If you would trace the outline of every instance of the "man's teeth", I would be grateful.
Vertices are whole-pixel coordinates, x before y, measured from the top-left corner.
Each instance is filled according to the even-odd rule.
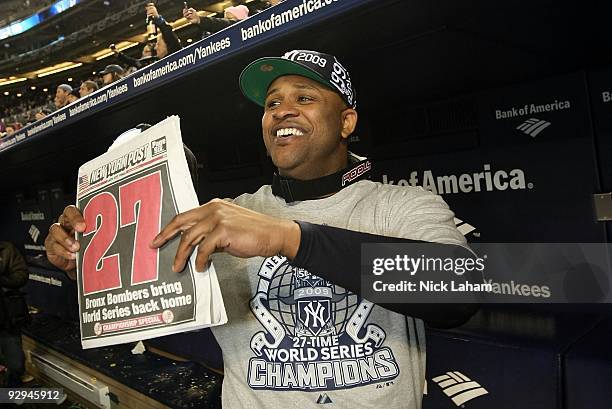
[[[277,136],[286,136],[291,135],[302,136],[303,132],[295,128],[284,128],[277,130],[276,135]]]

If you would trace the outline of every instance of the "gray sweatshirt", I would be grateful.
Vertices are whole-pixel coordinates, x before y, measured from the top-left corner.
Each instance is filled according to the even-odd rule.
[[[382,308],[306,270],[292,267],[284,257],[238,259],[226,254],[213,255],[228,316],[228,324],[211,328],[223,352],[225,371],[222,394],[223,408],[309,408],[323,404],[329,408],[420,408],[425,379],[425,342],[423,321],[401,315]],[[442,198],[419,187],[401,187],[366,181],[361,181],[327,198],[288,204],[282,199],[272,195],[270,186],[266,185],[253,194],[244,194],[233,200],[236,204],[269,215],[380,235],[451,244],[465,244],[465,240],[453,222],[454,215]]]

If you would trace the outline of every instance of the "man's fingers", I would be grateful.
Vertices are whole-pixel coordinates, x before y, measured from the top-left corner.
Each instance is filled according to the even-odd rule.
[[[71,270],[75,268],[76,253],[80,248],[80,244],[74,238],[74,234],[75,230],[81,232],[85,230],[86,226],[81,213],[75,206],[67,206],[64,210],[57,223],[52,224],[49,229],[49,233],[45,239],[45,247],[48,260],[57,267],[64,270]]]
[[[196,262],[196,271],[200,272],[204,271],[208,263],[210,256],[217,251],[221,251],[229,244],[224,242],[223,238],[224,232],[221,231],[221,229],[216,229],[204,238],[200,243],[197,251]]]
[[[79,250],[80,246],[78,241],[74,240],[65,229],[61,227],[59,223],[54,223],[56,224],[51,225],[47,239],[50,243],[55,242],[62,246],[66,251],[75,252]]]
[[[70,230],[74,229],[78,232],[82,232],[85,230],[86,226],[84,219],[80,211],[74,205],[70,205],[65,208],[60,218],[60,223],[65,229]]]
[[[197,223],[201,223],[206,221],[208,226],[214,225],[215,219],[206,220],[209,213],[206,209],[204,204],[203,206],[198,207],[177,215],[163,228],[150,245],[153,248],[158,248],[162,246],[171,239],[181,232],[189,229]],[[204,230],[209,231],[213,229],[205,227],[204,226]]]
[[[158,248],[164,245],[167,241],[171,239],[184,229],[183,226],[183,220],[180,219],[179,215],[177,215],[167,224],[153,240],[150,245],[151,248]]]
[[[205,234],[201,226],[196,226],[184,232],[182,236],[178,247],[173,265],[173,272],[179,272],[183,270],[187,261],[192,253],[195,246],[201,241]]]
[[[195,267],[196,265],[196,271],[199,272],[204,272],[208,264],[209,258],[212,253],[208,253],[208,251],[204,250],[202,245],[200,245],[197,253]]]
[[[50,233],[45,240],[45,248],[48,260],[57,267],[63,270],[75,269],[75,265],[76,253],[71,250],[66,248],[65,242],[58,242],[52,234],[50,229]],[[54,230],[63,231],[63,229],[56,223]]]
[[[48,255],[53,256],[58,256],[63,258],[67,260],[76,260],[76,253],[66,250],[66,248],[59,243],[54,241],[49,242],[51,243],[45,245]]]

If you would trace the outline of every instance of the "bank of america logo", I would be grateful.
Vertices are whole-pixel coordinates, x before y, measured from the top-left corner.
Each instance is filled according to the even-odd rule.
[[[460,233],[465,236],[477,229],[475,227],[455,217],[454,220],[456,226]],[[475,231],[473,235],[478,235]]]
[[[34,242],[36,244],[40,234],[40,230],[34,225],[31,225],[30,229],[29,230],[29,234]]]
[[[535,138],[536,136],[546,128],[552,124],[547,121],[536,119],[538,118],[530,118],[515,129],[519,130],[528,135]]]
[[[458,406],[460,406],[480,396],[488,394],[488,391],[479,384],[458,371],[452,371],[432,379],[453,402]]]
[[[324,404],[333,403],[332,401],[326,393],[324,393],[320,395],[316,402],[318,404]]]

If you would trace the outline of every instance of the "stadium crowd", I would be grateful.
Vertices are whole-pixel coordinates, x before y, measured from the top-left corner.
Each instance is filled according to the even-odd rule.
[[[142,44],[142,53],[140,58],[133,58],[117,50],[113,43],[108,47],[113,51],[116,62],[107,65],[101,72],[95,72],[84,78],[70,78],[59,84],[54,88],[45,88],[38,90],[32,87],[33,92],[21,93],[10,95],[5,94],[4,102],[0,109],[0,138],[11,135],[16,131],[27,125],[43,118],[47,115],[72,103],[92,92],[120,79],[153,62],[177,51],[183,47],[183,43],[171,26],[158,12],[154,3],[147,3],[144,7],[146,15],[147,29],[147,35]],[[189,23],[197,27],[198,35],[204,38],[216,32],[265,9],[279,3],[284,0],[270,0],[265,2],[263,8],[251,11],[245,4],[225,8],[223,17],[209,17],[191,7],[183,7],[182,14]]]

